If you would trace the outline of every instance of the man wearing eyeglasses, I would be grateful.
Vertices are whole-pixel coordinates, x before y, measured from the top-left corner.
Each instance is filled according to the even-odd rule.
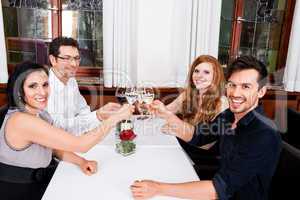
[[[84,98],[80,93],[75,77],[76,72],[79,68],[80,62],[79,45],[75,39],[66,37],[57,37],[49,44],[49,59],[51,67],[49,73],[49,80],[50,92],[47,109],[54,121],[54,125],[74,134],[77,135],[92,129],[99,125],[100,121],[109,117],[110,113],[119,109],[121,105],[113,103],[109,103],[101,108],[93,112],[92,113]]]

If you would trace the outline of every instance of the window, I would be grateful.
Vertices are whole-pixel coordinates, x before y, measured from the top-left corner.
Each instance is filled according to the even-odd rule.
[[[79,43],[82,60],[80,65],[86,67],[85,69],[91,68],[91,72],[99,71],[103,63],[103,53],[102,48],[103,44],[102,33],[102,0],[26,0],[2,0],[2,4],[6,42],[7,42],[8,60],[8,65],[14,65],[25,60],[29,60],[44,64],[48,63],[47,53],[48,49],[48,43],[54,38],[61,35],[76,38]]]
[[[219,59],[222,64],[226,64],[231,60],[240,55],[252,55],[267,65],[270,75],[277,70],[284,67],[285,64],[291,27],[293,12],[295,5],[295,0],[229,0],[222,4],[219,50]],[[274,84],[280,84],[281,82],[281,80],[276,80],[280,83],[275,83],[271,76],[270,77]]]

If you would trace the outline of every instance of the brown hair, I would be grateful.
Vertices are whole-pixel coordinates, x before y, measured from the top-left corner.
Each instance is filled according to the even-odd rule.
[[[202,122],[206,123],[212,120],[216,116],[218,112],[218,108],[221,103],[221,97],[224,86],[224,76],[222,68],[220,64],[217,59],[211,56],[207,55],[201,55],[195,59],[190,68],[188,75],[187,83],[187,87],[184,92],[184,97],[182,111],[183,118],[190,123],[195,124]],[[192,78],[195,68],[202,63],[210,63],[213,68],[213,79],[211,84],[208,88],[204,94],[202,94],[201,104],[199,107],[199,101],[198,96],[199,92],[193,82]]]

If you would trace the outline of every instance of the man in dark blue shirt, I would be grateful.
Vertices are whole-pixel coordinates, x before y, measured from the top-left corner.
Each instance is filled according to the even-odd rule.
[[[196,131],[190,144],[200,146],[214,140],[218,137],[220,146],[221,162],[220,168],[212,180],[219,199],[254,199],[252,200],[268,199],[268,191],[271,179],[274,172],[280,151],[280,137],[271,121],[263,115],[262,107],[258,106],[253,110],[249,112],[237,122],[235,129],[226,129],[224,125],[231,125],[234,121],[234,114],[229,109],[222,113],[209,125],[198,125]],[[214,136],[210,133],[217,133]],[[223,124],[223,127],[218,125]]]
[[[173,119],[168,121],[176,127],[172,130],[176,136],[194,145],[200,146],[218,139],[221,158],[221,164],[220,168],[211,181],[200,181],[174,184],[164,183],[153,181],[144,181],[136,182],[132,187],[133,194],[137,197],[148,198],[157,195],[175,196],[176,197],[196,199],[218,199],[267,200],[270,183],[279,158],[281,147],[281,140],[276,128],[272,121],[266,118],[259,103],[259,99],[263,97],[266,92],[265,82],[266,84],[267,71],[265,65],[254,58],[246,55],[235,60],[229,67],[227,73],[226,95],[229,102],[229,109],[218,115],[212,122],[205,124],[199,124],[194,128],[170,115]]]

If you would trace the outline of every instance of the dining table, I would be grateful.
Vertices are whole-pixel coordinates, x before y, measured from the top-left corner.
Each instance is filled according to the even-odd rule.
[[[136,180],[152,180],[173,183],[196,181],[200,180],[193,167],[193,163],[181,147],[174,135],[162,133],[161,128],[166,122],[162,119],[151,117],[140,121],[136,117],[132,119],[134,126],[134,131],[137,136],[135,139],[136,145],[135,153],[130,155],[124,156],[116,152],[115,141],[116,133],[116,129],[112,129],[106,137],[86,153],[80,155],[87,159],[97,161],[98,165],[97,173],[90,176],[86,175],[75,165],[61,160],[46,190],[42,200],[62,200],[66,199],[75,200],[129,200],[133,199],[130,189],[130,185]],[[180,199],[173,197],[157,196],[152,198],[154,200],[171,200]]]

